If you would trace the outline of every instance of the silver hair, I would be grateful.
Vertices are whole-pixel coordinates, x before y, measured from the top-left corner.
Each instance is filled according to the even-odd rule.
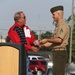
[[[23,13],[23,11],[18,11],[20,12],[16,12],[14,15],[14,21],[18,21],[20,18],[21,17],[21,13]]]

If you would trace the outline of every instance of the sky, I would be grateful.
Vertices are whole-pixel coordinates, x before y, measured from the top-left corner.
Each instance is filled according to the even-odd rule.
[[[27,18],[27,22],[26,25],[28,25],[31,30],[37,30],[35,31],[42,30],[53,31],[55,27],[52,22],[53,22],[52,14],[50,12],[50,8],[51,8],[58,5],[63,5],[64,7],[64,19],[68,19],[68,18],[72,13],[72,0],[0,0],[0,36],[2,35],[3,37],[7,36],[7,33],[10,27],[14,24],[14,20],[13,17],[15,13],[15,12],[19,11],[23,11],[25,14]]]

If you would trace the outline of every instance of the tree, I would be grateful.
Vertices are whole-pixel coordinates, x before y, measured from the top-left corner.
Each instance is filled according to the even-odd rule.
[[[41,36],[42,39],[46,38],[50,38],[52,34],[51,32],[47,31],[46,33],[42,33]]]
[[[6,39],[6,43],[9,42],[10,42],[10,40],[8,36],[4,39]]]
[[[34,35],[37,40],[38,38],[38,36],[35,31],[32,31],[32,32]]]
[[[75,60],[75,24],[74,22],[72,33],[72,61]],[[71,20],[71,15],[67,20],[67,22],[70,22]],[[73,15],[73,20],[75,23],[75,15]],[[70,41],[69,42],[70,44]]]

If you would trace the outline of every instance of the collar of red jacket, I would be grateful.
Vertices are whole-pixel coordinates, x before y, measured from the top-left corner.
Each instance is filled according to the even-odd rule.
[[[20,24],[15,22],[15,24],[13,25],[20,27],[18,28],[22,28],[26,25],[21,26]]]

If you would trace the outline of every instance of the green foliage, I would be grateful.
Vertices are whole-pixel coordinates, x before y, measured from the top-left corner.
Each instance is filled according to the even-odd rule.
[[[37,40],[38,38],[38,36],[35,31],[32,31],[32,32],[34,35]]]
[[[10,42],[10,40],[8,36],[6,38],[6,42]]]
[[[72,60],[75,60],[75,23],[74,26],[72,37]]]
[[[73,25],[73,31],[72,31],[72,61],[75,60],[75,24]],[[70,22],[71,21],[71,16],[68,18],[67,22]],[[73,21],[74,21],[74,23],[75,23],[75,15],[73,15]],[[70,45],[70,41],[69,41],[69,45]],[[68,46],[69,49],[70,47]],[[70,49],[69,50],[70,50]]]
[[[42,39],[46,38],[50,38],[52,34],[51,32],[47,31],[46,33],[42,33],[41,36]]]

